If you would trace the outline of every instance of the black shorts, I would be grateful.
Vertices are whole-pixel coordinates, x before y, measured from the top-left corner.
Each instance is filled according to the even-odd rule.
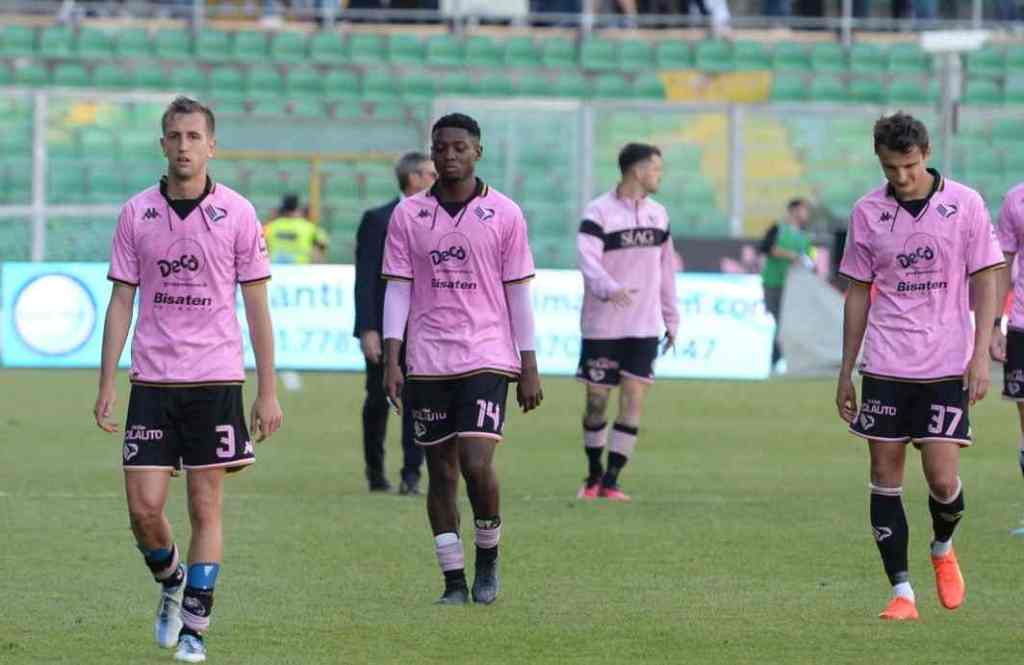
[[[646,338],[595,339],[582,339],[581,354],[576,376],[578,380],[595,385],[616,386],[620,384],[622,376],[653,384],[654,378],[654,363],[657,357],[659,341],[656,337]]]
[[[406,407],[411,409],[415,442],[422,446],[430,446],[458,436],[470,436],[501,440],[505,415],[509,377],[495,373],[486,372],[461,378],[446,380],[411,380],[407,382],[405,391]]]
[[[231,471],[238,470],[255,461],[254,447],[246,426],[241,385],[217,385],[186,387],[166,387],[134,384],[131,389],[122,454],[124,468],[181,470],[224,467]]]
[[[968,393],[963,388],[963,381],[959,378],[930,382],[912,382],[863,376],[861,406],[855,421],[850,427],[851,433],[864,438],[881,441],[925,443],[931,441],[950,441],[967,447],[972,443],[968,409]]]
[[[1011,401],[1024,402],[1024,332],[1009,328],[1006,338],[1006,354],[1007,358],[1003,370],[1003,397]]]

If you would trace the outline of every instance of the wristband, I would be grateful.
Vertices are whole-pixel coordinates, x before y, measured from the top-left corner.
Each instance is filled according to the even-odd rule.
[[[1002,322],[1003,317],[999,316],[995,318],[994,327],[998,327],[1001,328],[1002,324]]]

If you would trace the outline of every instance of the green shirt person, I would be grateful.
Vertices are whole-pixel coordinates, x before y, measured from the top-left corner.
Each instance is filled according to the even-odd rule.
[[[781,327],[781,302],[787,274],[791,264],[797,260],[809,267],[813,265],[814,248],[806,231],[810,221],[810,205],[805,199],[794,198],[787,205],[786,219],[770,228],[762,240],[759,249],[765,257],[762,275],[765,303],[766,308],[776,321],[776,331],[772,347],[772,371],[777,374],[785,373],[786,365],[779,340],[779,331]]]
[[[283,199],[279,215],[263,227],[272,263],[308,264],[322,262],[328,245],[328,236],[323,229],[300,214],[298,196],[294,194],[286,194]]]

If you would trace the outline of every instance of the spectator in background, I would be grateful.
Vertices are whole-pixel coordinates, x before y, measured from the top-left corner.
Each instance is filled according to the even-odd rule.
[[[299,197],[295,194],[288,194],[283,197],[278,216],[264,226],[264,231],[272,263],[310,264],[323,262],[328,245],[328,236],[323,229],[300,214]]]
[[[764,16],[781,17],[787,17],[791,15],[792,11],[792,7],[791,0],[762,0],[761,11]]]

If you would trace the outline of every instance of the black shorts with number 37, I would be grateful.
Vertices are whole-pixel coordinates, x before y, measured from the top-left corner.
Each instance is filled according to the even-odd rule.
[[[124,469],[164,469],[175,471],[182,469],[226,468],[229,472],[236,471],[255,461],[254,446],[246,426],[241,385],[233,384],[175,387],[134,384],[131,389],[122,453]]]
[[[426,380],[411,378],[406,384],[405,407],[411,409],[415,442],[422,446],[434,445],[458,436],[469,436],[502,440],[505,417],[509,377],[500,373],[484,372],[452,379]]]
[[[865,375],[863,379],[860,410],[850,428],[851,433],[872,440],[920,444],[930,442],[954,442],[965,447],[972,443],[968,409],[968,393],[964,389],[961,377],[929,382],[902,381]]]

